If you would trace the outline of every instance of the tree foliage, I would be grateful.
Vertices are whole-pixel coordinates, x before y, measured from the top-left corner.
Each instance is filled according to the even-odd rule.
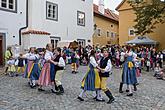
[[[138,35],[144,35],[150,33],[152,33],[156,27],[156,24],[163,23],[164,23],[165,19],[165,2],[162,0],[150,0],[150,4],[149,2],[144,2],[144,0],[129,0],[128,2],[132,7],[136,15],[136,19],[134,20],[136,23],[134,27],[136,31],[134,32]]]

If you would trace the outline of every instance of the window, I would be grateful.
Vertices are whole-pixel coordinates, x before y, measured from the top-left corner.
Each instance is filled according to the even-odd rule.
[[[84,39],[77,39],[78,44],[82,46],[83,47],[85,47],[86,43],[86,40]]]
[[[107,37],[109,37],[109,33],[110,34],[108,30],[107,32]]]
[[[16,12],[17,11],[16,8],[17,4],[17,0],[0,0],[0,9],[5,11]]]
[[[85,26],[85,13],[83,12],[77,11],[77,25],[81,26]]]
[[[58,46],[58,42],[62,39],[59,37],[54,37],[52,36],[50,37],[51,41],[52,47],[55,48]]]
[[[111,38],[114,38],[118,35],[116,33],[112,32],[111,33]]]
[[[97,29],[97,35],[100,36],[101,36],[101,29]]]
[[[129,36],[135,36],[135,30],[133,29],[129,29]]]
[[[53,20],[58,21],[58,5],[54,3],[48,2],[47,0],[46,5],[46,11],[47,9],[46,14],[46,18],[50,20]]]
[[[165,0],[160,0],[161,2],[165,2]]]

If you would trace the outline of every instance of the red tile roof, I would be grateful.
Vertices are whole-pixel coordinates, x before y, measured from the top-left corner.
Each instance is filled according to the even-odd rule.
[[[50,35],[50,33],[43,31],[31,30],[27,30],[29,31],[22,32],[22,35],[29,34],[35,34],[46,35]]]
[[[113,12],[111,11],[113,10],[107,9],[105,9],[105,13],[103,14],[99,12],[99,8],[98,5],[94,4],[93,5],[93,9],[94,13],[102,16],[110,19],[118,22],[119,20],[119,16]]]

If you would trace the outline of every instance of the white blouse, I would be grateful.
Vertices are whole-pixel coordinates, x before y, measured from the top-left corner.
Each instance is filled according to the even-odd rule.
[[[92,55],[90,58],[90,64],[94,65],[93,66],[93,67],[97,67],[98,65],[94,57]]]
[[[53,54],[50,50],[49,52],[47,49],[44,57],[46,61],[51,60],[53,58]]]
[[[112,68],[112,64],[110,58],[107,63],[107,66],[106,66],[104,71],[107,72],[111,72]]]

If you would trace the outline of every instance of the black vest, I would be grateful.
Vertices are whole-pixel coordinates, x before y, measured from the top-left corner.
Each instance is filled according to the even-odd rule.
[[[64,67],[60,67],[57,65],[55,65],[55,71],[62,70],[64,70]],[[55,62],[59,62],[59,60],[61,56],[62,55],[58,55],[54,60]]]
[[[18,67],[24,67],[24,59],[23,58],[19,58],[18,61]]]
[[[105,69],[107,65],[109,58],[108,57],[106,58],[102,58],[100,62],[100,68]],[[109,77],[109,72],[104,72],[106,73],[100,73],[100,77]]]

